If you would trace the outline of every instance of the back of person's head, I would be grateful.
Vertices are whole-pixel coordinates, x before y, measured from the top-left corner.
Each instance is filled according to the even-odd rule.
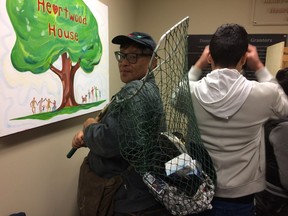
[[[278,82],[281,86],[286,94],[287,96],[288,94],[288,67],[281,69],[277,72],[276,77],[276,78]]]
[[[247,52],[248,46],[248,35],[244,27],[237,24],[224,24],[218,27],[216,31],[213,35],[210,42],[209,49],[213,60],[215,65],[222,67],[227,67],[227,68],[236,66],[239,61],[243,55]]]

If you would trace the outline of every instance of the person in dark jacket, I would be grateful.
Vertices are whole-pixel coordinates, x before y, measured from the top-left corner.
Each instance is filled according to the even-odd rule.
[[[260,216],[288,216],[288,166],[287,162],[288,156],[288,117],[278,120],[271,120],[266,123],[265,128],[265,136],[266,158],[266,189],[256,195],[256,214]],[[284,68],[279,70],[276,75],[276,78],[286,94],[288,95],[288,68]]]
[[[76,133],[72,141],[73,148],[88,147],[90,150],[86,159],[82,164],[87,164],[92,173],[104,179],[111,179],[112,177],[122,175],[123,183],[116,189],[116,193],[114,194],[112,212],[106,215],[124,216],[125,215],[155,215],[159,216],[170,215],[166,209],[156,201],[143,182],[141,175],[134,169],[129,169],[131,166],[132,156],[139,158],[147,156],[137,151],[138,147],[135,143],[146,143],[161,130],[163,111],[160,94],[153,73],[146,73],[157,66],[157,58],[152,58],[156,43],[150,35],[142,32],[134,32],[127,35],[119,35],[113,38],[112,43],[120,45],[120,50],[115,52],[115,56],[118,62],[121,81],[125,83],[124,87],[115,95],[113,96],[107,111],[102,118],[88,118],[83,125],[83,129]],[[89,199],[95,199],[101,195],[94,193]],[[80,213],[85,206],[82,201],[79,207]],[[84,187],[92,183],[91,188],[98,182],[91,183],[92,178],[88,184],[84,183]],[[79,180],[85,178],[85,174],[80,172],[80,176]],[[124,123],[129,126],[129,130],[125,130]],[[96,208],[96,215],[102,215]],[[93,190],[86,189],[92,194]],[[151,112],[143,112],[146,110],[151,110]],[[134,109],[130,109],[132,104]],[[129,139],[126,138],[129,133]]]

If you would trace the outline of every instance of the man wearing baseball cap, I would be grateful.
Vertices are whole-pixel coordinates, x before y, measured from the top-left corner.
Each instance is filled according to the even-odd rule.
[[[146,75],[151,57],[156,46],[156,44],[152,37],[146,33],[138,32],[133,32],[127,35],[118,35],[112,39],[112,43],[120,45],[120,51],[115,51],[115,56],[118,63],[120,74],[121,81],[125,83],[129,82],[133,80],[140,80]],[[150,66],[156,67],[157,62],[155,58]]]
[[[140,153],[134,152],[137,147],[137,140],[150,140],[151,136],[155,136],[162,129],[163,111],[160,94],[156,84],[154,74],[149,72],[157,66],[157,60],[153,54],[156,44],[152,37],[146,33],[140,32],[133,32],[127,35],[118,35],[112,39],[112,43],[120,46],[119,50],[114,52],[118,64],[121,82],[126,83],[121,90],[111,98],[118,98],[111,102],[106,113],[100,118],[90,118],[85,121],[83,125],[83,129],[76,133],[72,141],[73,148],[88,147],[90,150],[81,167],[79,180],[78,203],[81,216],[96,215],[121,216],[136,215],[163,216],[170,215],[168,211],[156,201],[144,183],[141,176],[132,166],[133,157],[139,157]],[[111,191],[106,193],[107,187],[98,184],[100,177],[111,181],[116,176],[120,177],[115,179],[115,187],[110,185],[115,193],[109,198],[104,194],[111,193]],[[127,119],[131,119],[131,106],[133,109],[133,119],[137,119],[137,121],[129,121],[129,131],[124,131],[123,126],[123,122],[127,122]],[[126,99],[130,97],[129,106],[125,103],[117,102],[117,99]],[[146,133],[138,133],[132,130],[142,130],[141,126]],[[134,134],[127,139],[126,133]],[[141,110],[151,110],[151,112],[141,112]],[[129,96],[137,92],[132,98]],[[139,122],[145,122],[140,125]]]

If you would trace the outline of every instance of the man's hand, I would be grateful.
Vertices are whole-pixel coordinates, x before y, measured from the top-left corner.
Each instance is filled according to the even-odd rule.
[[[258,55],[257,48],[255,46],[251,45],[248,46],[247,57],[247,64],[250,69],[256,71],[264,67],[264,66],[260,59]]]
[[[203,51],[200,57],[197,61],[194,66],[201,70],[209,65],[209,61],[208,60],[210,52],[209,50],[209,46],[206,46]]]
[[[74,136],[72,140],[72,146],[73,148],[77,148],[84,147],[85,146],[84,141],[84,134],[82,130],[80,131],[78,131]]]
[[[84,133],[83,131],[91,124],[99,122],[96,120],[98,119],[92,118],[88,118],[83,124],[83,130],[77,132],[74,136],[72,140],[72,147],[75,148],[85,147],[84,138]]]
[[[83,132],[89,125],[99,122],[94,118],[88,118],[83,124]]]

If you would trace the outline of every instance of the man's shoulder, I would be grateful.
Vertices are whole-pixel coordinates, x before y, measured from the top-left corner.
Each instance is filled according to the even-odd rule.
[[[272,94],[272,95],[277,94],[279,94],[279,84],[271,82],[260,82],[252,80],[249,80],[250,83],[251,81],[253,86],[252,91],[257,91],[258,93],[258,91],[262,92],[262,93],[267,95]]]
[[[134,80],[127,83],[125,85],[122,89],[128,90],[132,91],[130,90],[136,90],[134,89],[138,90],[144,86],[152,86],[150,85],[156,86],[155,84],[155,80],[154,76],[149,76],[140,80]]]
[[[120,91],[120,93],[126,93],[124,92],[132,93],[138,90],[143,85],[143,81],[139,80],[135,80],[131,81],[125,84]]]
[[[271,123],[272,127],[274,128],[278,126],[285,127],[285,128],[288,127],[288,118],[282,118],[284,119],[272,120]]]
[[[267,135],[274,129],[279,125],[281,124],[283,126],[287,127],[288,125],[288,118],[284,118],[280,119],[274,119],[270,120],[267,122],[266,122],[265,126],[265,130],[267,134]]]
[[[118,94],[119,96],[126,97],[127,95],[134,96],[139,95],[137,96],[144,95],[151,95],[151,93],[159,94],[159,90],[155,84],[155,82],[151,82],[151,80],[144,80],[146,81],[140,80],[133,80],[126,84],[122,88]]]

